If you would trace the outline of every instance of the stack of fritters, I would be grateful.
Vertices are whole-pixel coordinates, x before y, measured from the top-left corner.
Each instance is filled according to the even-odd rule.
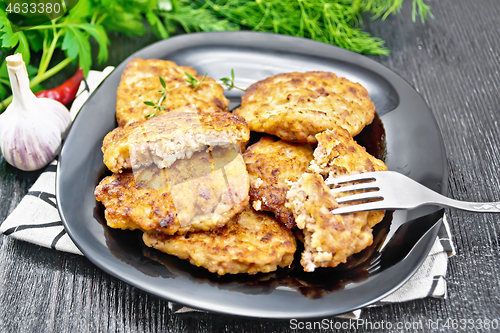
[[[249,178],[241,153],[249,139],[249,129],[243,118],[217,109],[201,110],[190,106],[175,110],[168,110],[148,119],[143,116],[147,111],[135,110],[133,106],[128,109],[127,117],[134,120],[123,127],[116,128],[106,136],[103,143],[104,163],[114,174],[103,179],[95,190],[96,199],[104,204],[107,224],[113,228],[142,230],[145,243],[160,250],[186,259],[219,274],[268,272],[279,267],[289,266],[292,262],[296,244],[292,233],[272,217],[256,213],[249,205]],[[127,104],[130,96],[124,97],[123,93],[131,74],[131,70],[124,72],[118,93],[117,119],[123,119],[123,105]],[[185,70],[185,68],[174,68],[171,62],[134,60],[128,68],[142,64],[144,68],[169,68],[173,72]],[[133,77],[134,88],[148,86],[150,74],[142,73]],[[206,95],[196,97],[198,102],[205,98],[208,104],[221,96]],[[194,89],[190,88],[185,94],[197,94]],[[166,76],[165,81],[167,86],[174,84]],[[176,104],[168,96],[165,102]],[[160,83],[157,78],[156,92]],[[189,96],[182,96],[187,100],[191,100]]]
[[[265,137],[255,144],[249,147],[243,156],[250,176],[250,199],[255,209],[273,212],[281,222],[291,228],[296,226],[304,232],[305,250],[302,255],[301,263],[306,271],[312,271],[317,267],[333,267],[346,261],[347,257],[364,249],[372,243],[372,227],[383,219],[384,211],[336,215],[329,211],[339,206],[324,182],[325,178],[364,172],[387,170],[383,162],[373,157],[354,141],[352,136],[358,134],[365,126],[373,121],[375,110],[366,90],[360,85],[324,72],[280,74],[255,83],[246,92],[242,99],[242,107],[234,112],[246,118],[251,130],[273,134],[283,139],[279,141]],[[310,144],[318,143],[312,157]]]
[[[372,227],[383,219],[384,212],[364,212],[334,216],[330,211],[339,206],[323,179],[330,177],[386,169],[384,163],[370,155],[351,138],[373,120],[375,108],[363,86],[326,72],[290,73],[277,75],[258,82],[249,87],[242,98],[241,108],[232,113],[227,112],[228,102],[221,86],[208,76],[196,90],[185,82],[186,72],[201,81],[202,77],[189,67],[180,67],[170,61],[134,59],[128,64],[118,88],[116,117],[120,126],[106,136],[103,143],[104,163],[114,174],[103,179],[95,190],[96,199],[104,204],[107,224],[112,228],[141,230],[146,245],[183,259],[221,275],[225,274],[269,272],[292,264],[296,243],[292,230],[297,227],[303,231],[305,247],[301,261],[305,271],[312,271],[318,267],[332,267],[346,261],[347,257],[364,249],[372,243]],[[167,93],[161,108],[154,117],[144,117],[154,110],[143,101],[158,101],[162,89],[158,75],[164,79]],[[277,136],[264,136],[243,153],[250,138],[250,130]]]

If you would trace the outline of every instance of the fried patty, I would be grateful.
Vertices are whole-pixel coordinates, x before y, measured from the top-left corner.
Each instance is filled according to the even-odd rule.
[[[206,231],[224,225],[236,214],[243,210],[249,201],[249,179],[242,156],[232,148],[218,148],[193,154],[192,159],[179,159],[170,168],[160,169],[153,165],[138,170],[134,172],[124,172],[120,174],[114,174],[103,179],[95,190],[95,198],[105,204],[105,216],[108,226],[119,229],[140,229],[144,231],[153,230],[170,235],[202,230]]]
[[[151,106],[144,105],[144,101],[151,101],[155,103],[159,100],[161,96],[158,91],[163,89],[159,77],[160,76],[164,79],[166,86],[165,90],[169,90],[168,95],[161,105],[166,108],[158,113],[166,113],[190,105],[200,110],[214,110],[227,111],[229,102],[223,95],[224,89],[211,78],[205,77],[204,82],[197,89],[187,86],[185,71],[201,82],[203,76],[197,74],[193,68],[178,65],[171,61],[152,59],[147,60],[139,59],[133,59],[128,64],[122,74],[121,80],[117,90],[116,115],[119,126],[124,126],[139,121],[144,121],[146,116],[154,111]]]
[[[123,128],[119,126],[105,136],[102,147],[104,155],[104,163],[113,173],[118,173],[128,169],[133,169],[154,164],[161,168],[169,167],[178,158],[189,158],[194,152],[204,150],[207,146],[220,145],[238,145],[242,149],[246,146],[250,135],[249,129],[243,118],[224,111],[210,112],[200,112],[191,108],[185,108],[153,117],[144,122],[135,123]]]
[[[291,211],[285,206],[286,198],[286,193],[289,188],[287,181],[297,181],[300,177],[307,169],[311,160],[313,159],[313,150],[309,144],[304,144],[292,143],[281,140],[277,140],[272,137],[268,136],[262,138],[256,143],[250,146],[243,155],[250,178],[250,199],[254,208],[259,211],[269,211],[275,214],[277,219],[291,229],[295,227],[295,220]]]
[[[338,78],[335,74],[328,72],[313,72],[295,73],[285,73],[270,77],[252,84],[246,91],[242,98],[241,107],[233,112],[245,118],[252,131],[263,132],[275,135],[287,141],[316,143],[315,135],[326,130],[339,126],[345,128],[353,137],[360,132],[364,126],[372,122],[375,114],[375,107],[369,97],[367,90],[359,84],[350,81],[344,78]]]
[[[310,165],[309,170],[319,174],[326,178],[330,177],[334,178],[342,176],[377,171],[386,171],[387,167],[384,162],[367,153],[365,147],[358,145],[348,132],[340,128],[332,130],[328,130],[317,135],[318,144],[314,152],[314,158]],[[372,227],[381,221],[385,215],[385,211],[370,211],[368,215],[368,225]]]
[[[214,273],[221,275],[242,273],[255,274],[261,272],[266,273],[276,270],[278,266],[283,267],[291,265],[296,247],[296,241],[290,230],[265,213],[256,212],[248,205],[245,210],[230,221],[225,227],[209,232],[198,232],[181,235],[170,236],[157,232],[144,232],[143,239],[146,245],[166,253],[174,255],[182,259],[187,259],[194,265],[203,267]]]
[[[293,183],[287,194],[287,206],[293,211],[298,228],[303,229],[304,237],[304,251],[301,256],[301,264],[306,272],[311,272],[320,267],[333,267],[346,262],[348,257],[359,252],[372,244],[373,239],[372,230],[367,222],[369,213],[361,212],[340,215],[332,214],[330,211],[340,206],[321,176],[317,174],[305,173],[297,182]]]
[[[371,244],[372,240],[372,227],[383,220],[386,211],[378,211],[358,212],[350,214],[335,215],[329,212],[339,206],[335,199],[344,194],[332,194],[329,187],[324,183],[324,178],[355,174],[374,171],[383,171],[388,170],[384,163],[367,153],[364,147],[358,145],[348,132],[340,127],[316,135],[318,144],[313,154],[314,158],[309,167],[310,173],[305,173],[297,182],[293,183],[287,194],[287,201],[286,206],[292,210],[298,227],[304,230],[305,242],[305,249],[301,258],[301,263],[306,271],[312,271],[317,267],[333,267],[345,262],[349,256],[359,252]]]

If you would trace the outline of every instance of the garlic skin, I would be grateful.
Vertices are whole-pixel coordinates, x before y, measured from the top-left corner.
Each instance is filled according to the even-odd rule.
[[[31,171],[41,169],[53,160],[60,150],[62,141],[69,130],[71,123],[71,118],[68,110],[64,105],[57,101],[45,98],[37,98],[30,89],[28,74],[20,53],[6,57],[8,71],[14,100],[0,116],[0,148],[4,157],[8,163],[17,168],[26,171]]]

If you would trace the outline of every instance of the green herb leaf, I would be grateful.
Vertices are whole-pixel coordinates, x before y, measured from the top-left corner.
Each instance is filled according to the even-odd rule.
[[[2,40],[2,48],[12,48],[14,47],[18,44],[19,40],[19,35],[16,33],[12,32],[12,30],[10,29],[3,34],[1,38]]]
[[[208,73],[205,73],[203,77],[199,82],[200,83],[204,82],[206,78]]]
[[[74,27],[83,30],[88,33],[98,42],[99,50],[97,57],[99,63],[102,63],[108,60],[108,50],[109,40],[102,26],[93,25],[91,24],[79,24],[77,25],[71,25]]]
[[[113,11],[112,9],[108,11],[104,9],[102,11],[108,14],[102,22],[102,24],[107,31],[114,31],[122,33],[128,36],[144,36],[148,32],[143,23],[143,16],[135,11],[128,12],[124,12],[123,9]]]
[[[90,42],[85,34],[77,29],[72,25],[68,25],[66,33],[62,44],[62,48],[66,53],[69,58],[74,60],[78,58],[79,62],[79,67],[82,68],[85,74],[86,75],[90,69],[92,63]]]
[[[34,30],[26,30],[22,32],[25,34],[25,35],[28,42],[29,46],[33,52],[38,52],[42,50],[43,49],[43,45],[44,35],[38,31]]]
[[[164,89],[166,89],[166,83],[162,77],[160,75],[159,78],[161,84]]]
[[[70,10],[69,10],[68,14],[65,18],[65,22],[77,22],[93,15],[93,13],[92,2],[88,0],[81,0]]]
[[[146,18],[150,27],[157,37],[158,38],[165,39],[169,37],[169,34],[164,25],[158,16],[153,12],[150,12],[146,13]]]
[[[173,1],[173,9],[170,11],[162,11],[159,13],[164,19],[167,30],[172,33],[181,28],[188,33],[192,32],[211,31],[223,31],[240,30],[240,27],[226,19],[218,16],[218,13],[214,11],[206,5],[204,1]]]
[[[188,72],[184,72],[187,78],[187,79],[184,80],[193,88],[196,89],[198,86],[198,80],[190,74]]]
[[[143,103],[146,105],[150,106],[154,106],[152,107],[156,106],[155,103],[154,103],[151,101],[144,101]]]
[[[18,36],[19,43],[17,49],[13,52],[16,53],[21,53],[22,55],[23,60],[26,64],[30,64],[30,58],[31,60],[30,53],[30,49],[27,38],[23,32],[17,32]]]

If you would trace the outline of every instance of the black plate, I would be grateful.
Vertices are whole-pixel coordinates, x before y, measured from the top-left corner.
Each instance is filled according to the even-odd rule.
[[[407,257],[397,264],[368,275],[342,282],[341,286],[314,297],[307,297],[291,288],[277,287],[265,276],[244,278],[237,276],[218,278],[177,258],[162,256],[141,247],[136,234],[128,231],[112,230],[103,225],[102,212],[96,203],[93,192],[105,169],[102,160],[101,143],[105,135],[115,127],[115,115],[116,89],[127,61],[134,57],[169,59],[181,65],[193,66],[198,72],[217,78],[228,76],[233,67],[236,74],[236,85],[245,87],[256,81],[275,74],[293,71],[326,70],[360,83],[368,90],[385,129],[387,154],[386,163],[390,170],[400,171],[434,190],[445,194],[447,179],[447,164],[441,136],[433,115],[422,98],[405,80],[380,64],[365,57],[336,47],[308,40],[279,35],[248,32],[221,32],[183,35],[156,43],[136,53],[116,68],[87,101],[74,123],[60,156],[57,178],[57,197],[60,214],[70,236],[89,260],[110,274],[132,285],[163,298],[196,308],[231,314],[255,317],[288,318],[318,317],[343,313],[369,305],[394,291],[410,277],[424,260],[436,236],[439,222],[424,237]],[[435,210],[435,208],[395,212],[388,238],[404,222]],[[232,107],[239,103],[240,91],[228,91]]]

